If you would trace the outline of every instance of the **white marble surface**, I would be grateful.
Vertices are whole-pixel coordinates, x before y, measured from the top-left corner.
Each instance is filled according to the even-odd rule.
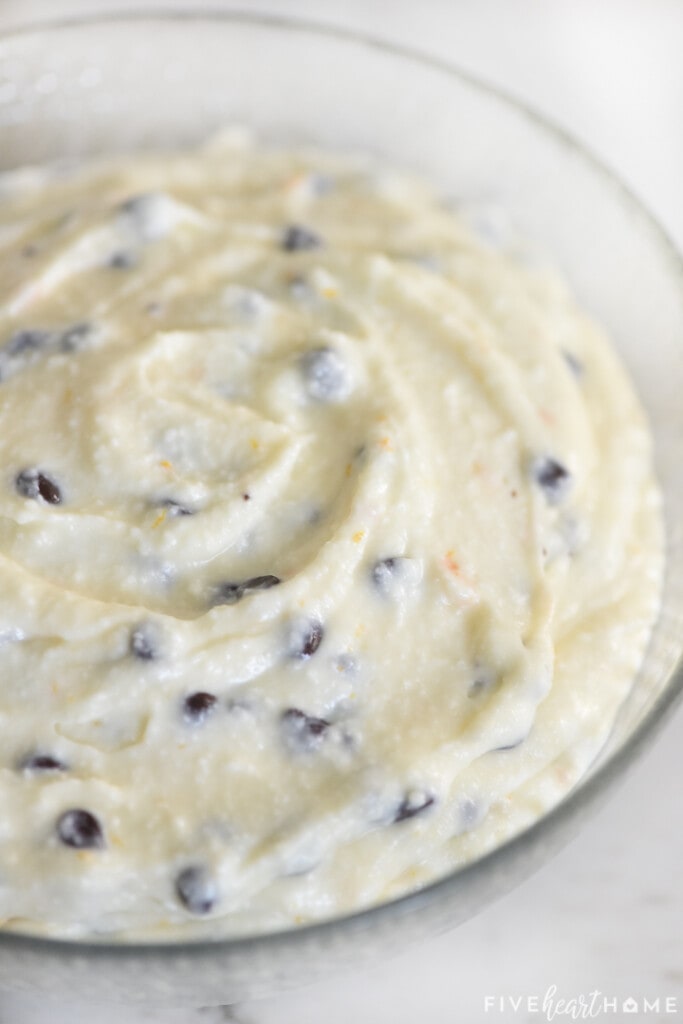
[[[543,996],[550,986],[557,986],[557,997],[588,997],[596,988],[608,997],[636,996],[641,1008],[626,1020],[671,1021],[683,1016],[683,826],[681,792],[683,772],[683,715],[680,711],[605,808],[587,825],[576,841],[528,882],[458,929],[373,969],[223,1013],[212,1009],[195,1018],[205,1024],[234,1019],[244,1024],[452,1024],[456,1022],[548,1020],[548,1014],[522,1006],[515,1012],[509,999]],[[377,33],[448,59],[513,92],[570,129],[619,172],[683,247],[683,0],[329,0],[271,0],[267,3],[242,1],[240,7],[300,14]],[[27,999],[0,1000],[0,1024],[28,1024],[35,1019],[81,1021],[188,1021],[188,1013],[108,1015],[106,1010],[64,1012]],[[36,18],[107,8],[140,8],[139,0],[0,0],[0,25],[20,24]],[[643,1012],[642,997],[660,1000],[660,1012]],[[504,1012],[485,1004],[487,995],[506,999]],[[623,1007],[610,1011],[596,1017],[621,1021]],[[173,1],[147,0],[147,7],[174,7]],[[675,1013],[666,1013],[665,998],[677,1001]]]

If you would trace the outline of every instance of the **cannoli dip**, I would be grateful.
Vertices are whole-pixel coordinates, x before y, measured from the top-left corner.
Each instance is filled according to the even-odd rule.
[[[541,817],[576,784],[604,743],[641,663],[659,602],[664,540],[648,427],[633,387],[609,343],[554,275],[485,242],[423,184],[365,161],[312,151],[273,151],[231,135],[195,151],[111,158],[80,166],[13,172],[0,180],[0,921],[4,928],[58,936],[163,939],[261,933],[337,916],[397,897],[485,854]]]

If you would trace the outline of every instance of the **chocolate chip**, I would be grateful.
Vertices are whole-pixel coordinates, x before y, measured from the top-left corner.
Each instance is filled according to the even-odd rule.
[[[21,329],[13,334],[5,346],[4,351],[10,356],[16,356],[23,355],[30,352],[36,352],[46,347],[52,336],[50,332],[42,329]]]
[[[214,709],[217,703],[217,697],[211,693],[199,691],[192,694],[186,697],[183,703],[183,713],[186,721],[196,724],[203,722]]]
[[[147,661],[155,660],[159,656],[157,632],[154,626],[150,623],[141,623],[133,628],[130,635],[129,646],[130,653],[140,660]]]
[[[572,479],[570,472],[558,461],[550,457],[543,456],[533,460],[532,467],[532,472],[535,480],[543,490],[547,500],[551,504],[556,504],[563,500],[571,487]]]
[[[62,494],[57,484],[42,472],[36,469],[24,469],[16,476],[15,483],[16,489],[21,496],[32,499],[41,499],[50,504],[57,505],[62,503]]]
[[[250,592],[269,589],[280,584],[282,579],[274,575],[269,574],[248,579],[240,583],[225,582],[215,588],[213,605],[236,604]]]
[[[26,773],[37,773],[62,772],[67,770],[67,765],[53,755],[43,754],[33,754],[28,756],[21,761],[20,768]]]
[[[129,269],[136,265],[137,259],[133,253],[125,251],[119,251],[111,255],[107,264],[110,268],[117,269]]]
[[[309,715],[297,708],[289,708],[281,714],[281,723],[287,743],[296,749],[310,750],[319,746],[331,723],[324,719]]]
[[[317,619],[292,624],[289,631],[288,654],[293,658],[305,660],[311,657],[319,648],[324,638],[324,628]]]
[[[179,900],[190,913],[197,915],[204,915],[210,913],[218,901],[218,889],[214,878],[206,868],[195,864],[184,869],[177,875],[175,882],[175,891]]]
[[[340,402],[348,396],[350,389],[350,382],[346,367],[339,353],[328,347],[320,347],[308,351],[301,357],[301,367],[307,392],[310,397],[319,402]]]
[[[407,793],[395,812],[393,823],[398,823],[412,818],[424,812],[434,805],[436,801],[434,796],[426,791],[416,790],[412,790]]]
[[[62,500],[61,492],[58,486],[50,479],[40,472],[38,478],[38,491],[41,498],[51,504],[60,504]]]
[[[59,838],[63,844],[76,849],[102,849],[106,845],[102,828],[96,817],[88,811],[80,809],[72,809],[63,813],[58,820],[56,827]]]
[[[260,590],[270,589],[274,586],[279,585],[281,581],[279,577],[270,574],[255,577],[245,581],[242,585],[245,591]]]
[[[306,251],[316,249],[322,246],[322,239],[317,233],[310,229],[299,225],[291,225],[286,228],[282,237],[281,245],[284,250],[288,252]]]

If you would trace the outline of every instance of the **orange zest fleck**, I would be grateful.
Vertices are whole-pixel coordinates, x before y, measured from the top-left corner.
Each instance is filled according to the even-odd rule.
[[[391,439],[387,436],[385,436],[379,439],[379,446],[386,450],[392,450]]]
[[[250,440],[250,444],[253,450],[255,451],[259,449],[260,445],[260,444],[259,440],[255,438],[251,438]]]
[[[448,570],[456,575],[460,575],[460,567],[454,556],[453,549],[447,551],[444,560],[444,565]]]
[[[162,524],[165,520],[167,513],[164,508],[157,516],[152,525],[152,529],[155,529]]]
[[[365,535],[365,530],[360,530],[353,533],[352,539],[354,543],[358,543],[362,541]]]
[[[159,464],[161,468],[171,471],[173,470],[173,467],[171,462],[167,460],[161,460]]]
[[[556,419],[555,415],[548,410],[544,408],[539,408],[539,415],[542,420],[548,425],[552,426],[556,424]]]
[[[347,464],[345,468],[345,473],[346,477],[350,477],[352,473],[353,468],[351,463],[347,463]]]

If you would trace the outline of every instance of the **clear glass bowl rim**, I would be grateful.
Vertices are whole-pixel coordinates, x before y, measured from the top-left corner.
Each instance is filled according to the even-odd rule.
[[[265,953],[279,946],[320,940],[321,945],[332,932],[351,931],[360,924],[379,923],[380,919],[404,917],[435,903],[482,872],[494,872],[544,835],[559,832],[587,807],[595,803],[630,766],[683,699],[683,655],[667,683],[640,724],[616,752],[584,782],[580,782],[559,804],[528,828],[484,856],[419,889],[382,904],[347,915],[280,931],[211,940],[155,942],[127,942],[87,941],[45,937],[0,930],[0,951],[8,947],[50,955],[84,956],[91,960],[156,958],[178,954],[198,960],[206,956],[255,949]],[[109,11],[44,20],[0,32],[0,44],[16,37],[39,36],[76,28],[124,24],[179,22],[230,24],[245,24],[345,41],[367,49],[374,49],[405,62],[429,67],[507,105],[532,123],[539,132],[551,137],[608,184],[648,234],[677,279],[683,300],[683,257],[671,237],[630,188],[607,165],[567,131],[520,99],[447,61],[365,32],[310,19],[242,9],[142,9],[134,11]]]

